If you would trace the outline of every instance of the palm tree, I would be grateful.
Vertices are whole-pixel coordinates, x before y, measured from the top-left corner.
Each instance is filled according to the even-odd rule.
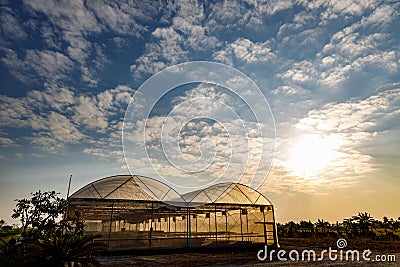
[[[382,225],[384,229],[385,233],[386,236],[387,234],[387,230],[390,226],[389,220],[385,215],[383,218]]]
[[[318,219],[316,223],[315,224],[317,233],[319,228],[321,231],[321,233],[325,233],[327,228],[331,227],[330,226],[329,222],[327,222],[322,219]]]
[[[66,234],[62,236],[55,236],[43,239],[39,239],[28,244],[27,243],[26,263],[32,264],[34,265],[40,263],[41,265],[56,266],[72,266],[73,263],[76,266],[99,266],[99,263],[91,256],[95,253],[105,249],[105,245],[93,242],[95,239],[101,237],[101,235],[94,235],[78,236],[70,234]]]
[[[353,220],[357,221],[358,224],[361,232],[362,237],[363,236],[368,236],[370,233],[371,232],[370,227],[373,224],[374,220],[372,216],[370,216],[370,214],[366,212],[362,213],[363,212],[359,212],[357,216],[353,216]]]
[[[307,221],[300,221],[299,226],[300,231],[303,233],[309,232],[308,231],[308,225]]]
[[[337,221],[336,224],[332,224],[333,231],[334,229],[339,237],[340,236],[342,235],[343,225]]]
[[[348,237],[353,237],[358,234],[357,227],[355,223],[353,218],[347,218],[343,220],[343,226]]]
[[[293,237],[293,235],[297,235],[299,226],[295,223],[296,222],[291,221],[286,224],[286,225],[288,229],[287,233],[289,237]]]

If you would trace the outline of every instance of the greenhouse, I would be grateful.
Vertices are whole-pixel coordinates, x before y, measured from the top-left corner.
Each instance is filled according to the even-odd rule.
[[[86,233],[99,233],[103,236],[98,240],[108,244],[108,250],[155,248],[201,247],[210,246],[239,246],[255,244],[278,245],[277,239],[274,212],[274,208],[270,201],[259,192],[241,184],[233,183],[223,183],[214,185],[204,189],[180,195],[173,189],[167,185],[156,180],[141,176],[119,175],[101,179],[88,184],[77,191],[68,198],[68,204],[67,214],[72,215],[78,210],[84,220]]]

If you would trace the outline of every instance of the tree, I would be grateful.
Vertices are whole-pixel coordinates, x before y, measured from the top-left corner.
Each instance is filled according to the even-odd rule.
[[[35,193],[31,193],[32,197],[29,199],[24,199],[16,200],[17,203],[12,218],[19,218],[22,224],[24,239],[16,245],[15,239],[13,244],[4,244],[1,249],[0,260],[6,260],[10,263],[6,266],[18,266],[18,264],[25,266],[88,266],[99,265],[93,257],[93,253],[106,249],[103,243],[94,242],[96,238],[102,237],[99,235],[84,235],[84,221],[79,212],[75,212],[73,216],[59,219],[66,209],[67,201],[59,197],[55,191],[43,192],[39,191]]]
[[[382,225],[384,229],[385,233],[385,235],[387,235],[387,231],[390,226],[389,220],[385,215],[383,218]]]
[[[1,219],[0,222],[0,229],[6,224],[5,221],[6,220]]]
[[[32,237],[35,234],[40,235],[45,232],[46,232],[55,227],[56,221],[65,210],[67,202],[58,196],[60,194],[53,191],[42,192],[40,191],[30,194],[33,196],[29,199],[20,199],[14,200],[17,202],[16,207],[13,211],[12,218],[16,219],[20,219],[23,229],[22,236]]]
[[[304,233],[313,233],[314,229],[314,225],[309,221],[300,221],[299,226],[300,230]]]
[[[353,218],[356,222],[357,221],[360,231],[361,236],[363,236],[365,237],[369,235],[371,231],[370,232],[370,227],[371,227],[374,221],[373,217],[368,213],[367,212],[361,213],[363,212],[359,212],[357,216],[353,216]]]
[[[338,236],[341,236],[342,234],[343,228],[344,228],[342,224],[337,221],[336,224],[333,224],[331,225],[333,230],[335,230]]]
[[[321,231],[321,233],[325,233],[327,228],[331,227],[330,226],[329,222],[327,222],[322,219],[318,219],[316,223],[315,224],[316,231],[318,232],[318,229],[322,230]]]
[[[393,222],[392,227],[392,229],[395,233],[400,227],[400,220],[397,220]]]
[[[352,216],[351,218],[347,218],[343,220],[343,226],[348,237],[353,237],[358,235],[358,230],[357,226],[354,222],[354,218]]]
[[[79,212],[75,212],[72,217],[68,217],[60,221],[55,229],[47,234],[31,242],[27,242],[25,263],[32,264],[42,264],[44,263],[49,266],[72,266],[72,264],[81,264],[77,266],[99,266],[98,262],[91,256],[95,253],[104,250],[106,247],[104,243],[94,242],[96,238],[100,238],[102,235],[84,235],[84,222]]]
[[[286,226],[288,228],[287,233],[289,238],[290,237],[297,236],[298,230],[298,226],[295,222],[291,221],[287,223]]]

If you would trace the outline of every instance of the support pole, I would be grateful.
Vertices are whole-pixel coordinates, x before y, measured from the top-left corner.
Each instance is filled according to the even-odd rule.
[[[273,234],[274,244],[278,249],[279,247],[279,245],[277,235],[277,230],[275,218],[274,208],[275,207],[271,206],[272,210],[273,224]]]
[[[167,229],[168,227],[168,232],[170,232],[170,212],[169,210],[168,218],[168,222]]]
[[[240,208],[240,225],[241,235],[242,245],[244,241],[243,239],[243,235],[242,222],[242,208]]]
[[[70,175],[68,186],[66,198],[67,202],[67,206],[64,213],[63,219],[65,220],[67,218],[68,208],[69,207],[68,202],[69,195],[71,182],[72,178],[72,175]]]
[[[154,213],[153,202],[151,208],[151,222],[149,224],[149,246],[151,249],[152,245],[152,239],[153,225],[154,217]]]
[[[209,223],[208,234],[211,238],[211,218],[210,220],[211,216],[211,214],[209,211],[208,215],[209,215],[208,219],[209,217]]]
[[[225,210],[225,230],[227,237],[228,245],[229,243],[229,236],[230,238],[228,231],[228,216],[227,218],[228,214],[228,212],[229,211]]]
[[[113,212],[114,210],[114,204],[113,202],[112,206],[110,218],[110,223],[108,237],[108,249],[111,247],[109,247],[110,245],[110,237],[112,229]]]
[[[268,242],[267,235],[266,225],[265,216],[265,208],[263,205],[262,209],[263,219],[263,223],[264,237],[265,245],[267,245],[267,240]]]
[[[66,199],[68,200],[70,191],[71,182],[72,178],[72,174],[71,173],[69,180],[68,186]]]
[[[249,232],[248,223],[248,212],[247,210],[245,216],[246,214],[246,230],[248,238],[248,241],[251,241],[251,236]]]
[[[217,213],[216,204],[215,207],[215,221],[214,219],[215,227],[215,240],[217,246],[218,244],[218,236],[217,221]]]
[[[190,208],[188,208],[187,211],[187,224],[188,240],[188,244],[187,244],[190,249],[192,247],[191,232],[191,225],[190,212]]]

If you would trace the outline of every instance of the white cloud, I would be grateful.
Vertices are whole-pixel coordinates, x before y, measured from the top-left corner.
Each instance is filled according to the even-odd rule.
[[[271,179],[276,181],[270,185],[278,191],[286,187],[278,185],[279,181],[293,182],[291,189],[297,191],[316,192],[324,187],[339,188],[350,186],[358,182],[365,174],[376,170],[381,167],[374,160],[373,156],[365,152],[365,146],[381,135],[390,131],[390,124],[399,114],[400,89],[390,89],[376,94],[363,100],[327,104],[320,108],[312,110],[295,125],[296,129],[290,137],[278,139],[278,146],[273,170],[270,175]],[[301,148],[298,152],[296,147]],[[296,183],[303,179],[303,182]]]
[[[82,0],[64,1],[60,3],[50,0],[32,0],[24,1],[24,4],[34,12],[44,13],[51,20],[54,25],[57,25],[66,31],[75,31],[98,32],[101,30],[101,26],[99,25],[97,20],[93,13],[86,8],[84,3]]]
[[[63,115],[53,112],[45,117],[41,127],[42,132],[32,139],[33,143],[38,145],[47,150],[53,151],[59,148],[63,148],[65,144],[76,144],[84,139],[85,137],[70,120]]]
[[[236,95],[220,90],[214,86],[202,84],[170,100],[173,105],[168,113],[144,119],[140,118],[132,123],[132,126],[124,129],[125,150],[128,154],[128,162],[142,161],[145,165],[139,168],[132,165],[136,173],[154,177],[154,170],[167,180],[181,186],[202,186],[216,179],[220,181],[239,181],[249,183],[254,179],[258,181],[263,179],[268,170],[264,165],[272,160],[273,140],[261,136],[261,130],[263,126],[247,117],[243,109],[246,109]],[[148,153],[144,152],[144,142]],[[142,131],[146,125],[145,132]]]
[[[376,151],[382,151],[382,144],[375,140],[395,135],[399,121],[400,89],[388,89],[361,100],[355,99],[339,103],[329,103],[320,107],[316,106],[295,123],[286,123],[278,122],[278,130],[277,147],[274,162],[266,183],[259,189],[268,192],[298,192],[318,194],[326,192],[325,188],[338,189],[353,186],[358,183],[369,174],[378,170],[380,174],[388,167],[377,159]],[[279,89],[277,93],[290,91],[291,87]],[[288,109],[285,105],[285,114],[287,117]]]
[[[321,73],[321,83],[330,86],[334,86],[348,79],[353,72],[359,72],[368,67],[379,70],[387,71],[388,74],[393,73],[397,73],[399,69],[397,52],[393,51],[381,51],[366,56],[360,57],[351,62],[343,65],[339,63],[336,67],[329,69],[326,71]],[[326,61],[322,63],[325,65]]]
[[[101,47],[93,42],[93,38],[103,33],[109,33],[139,38],[142,38],[142,34],[148,30],[147,23],[158,17],[163,8],[161,2],[146,1],[139,4],[128,1],[113,2],[101,1],[84,1],[80,0],[66,1],[24,1],[25,8],[33,15],[29,22],[32,28],[41,30],[43,41],[57,53],[65,53],[69,59],[77,63],[74,67],[81,75],[81,81],[92,87],[97,86],[99,79],[95,73],[109,63],[109,59],[104,54]],[[56,64],[65,63],[65,59],[58,57],[55,65],[51,64],[53,72],[48,72],[40,57],[28,54],[28,60],[33,63],[28,66],[20,61],[20,65],[35,69],[42,79],[47,82],[50,78],[50,84],[53,80],[54,68],[62,67]],[[30,79],[23,76],[27,69],[22,69],[14,64],[15,68],[12,72],[13,75],[25,83]],[[38,14],[46,16],[48,20],[36,20]],[[36,54],[44,53],[47,51],[36,51]],[[59,78],[61,73],[56,73]],[[6,58],[9,63],[11,60]],[[15,55],[14,58],[19,59]]]
[[[32,70],[41,77],[46,78],[46,80],[54,82],[63,79],[67,79],[69,73],[73,70],[74,64],[68,57],[61,53],[48,50],[27,50],[23,59],[20,59],[14,51],[9,49],[6,55],[2,60],[11,70],[15,77],[28,84],[30,78],[37,79],[31,72]]]
[[[386,28],[390,23],[398,17],[399,13],[398,9],[399,7],[399,3],[395,3],[394,5],[382,5],[376,8],[371,14],[371,15],[366,18],[365,18],[359,23],[364,27],[375,27],[381,30]]]
[[[305,82],[310,82],[315,81],[318,74],[317,70],[315,68],[313,63],[309,61],[303,61],[301,62],[297,62],[293,64],[292,68],[288,70],[282,74],[279,74],[278,77],[291,80],[294,82],[304,83]]]
[[[336,19],[339,17],[343,17],[348,19],[352,16],[360,16],[369,10],[373,10],[379,5],[379,1],[370,0],[358,1],[345,1],[347,0],[329,1],[319,0],[313,1],[301,0],[297,2],[304,6],[307,10],[323,10],[321,13],[322,23],[327,23],[327,20],[331,20]]]
[[[293,22],[287,22],[281,25],[277,34],[277,37],[282,38],[288,35],[289,35],[293,34],[297,32],[299,33],[314,26],[315,19],[315,15],[314,15],[310,12],[303,11],[294,15]]]
[[[138,16],[139,18],[144,16],[143,12],[136,6],[129,3],[120,2],[92,1],[88,1],[88,7],[93,10],[93,12],[101,24],[115,32],[121,34],[128,34],[133,35],[137,37],[141,37],[141,33],[145,31],[145,26],[141,25],[135,21]]]
[[[69,56],[73,59],[82,64],[84,64],[86,60],[89,56],[91,47],[92,47],[92,44],[83,37],[80,32],[68,31],[63,33],[63,38],[68,44],[67,50],[66,50]]]
[[[209,5],[210,12],[205,23],[207,31],[215,36],[219,36],[227,32],[244,31],[249,31],[258,32],[262,34],[266,28],[263,24],[263,16],[264,10],[262,5],[258,5],[251,2],[239,1],[218,1]]]
[[[98,129],[103,130],[107,128],[108,124],[104,114],[98,109],[90,98],[91,97],[80,96],[78,99],[78,104],[74,107],[74,111],[73,120],[77,122],[85,125],[91,129]]]
[[[295,47],[305,47],[304,54],[310,50],[321,51],[316,53],[312,52],[314,56],[305,60],[296,56],[290,60],[280,64],[277,76],[281,78],[285,86],[294,87],[305,86],[314,91],[314,87],[329,88],[333,95],[341,94],[356,95],[360,93],[357,88],[348,88],[353,87],[357,79],[370,79],[369,87],[365,89],[364,95],[372,94],[377,82],[383,82],[399,72],[399,65],[398,47],[390,44],[393,40],[393,33],[389,30],[393,25],[395,15],[398,11],[394,7],[389,11],[387,5],[381,5],[373,10],[374,3],[367,2],[363,3],[353,2],[349,4],[340,1],[329,5],[325,3],[313,3],[317,6],[309,7],[313,10],[327,8],[332,15],[339,16],[362,14],[368,10],[372,11],[358,20],[355,17],[349,20],[348,26],[333,34],[328,43],[321,47],[321,38],[326,38],[322,33],[325,26],[320,24],[315,29],[316,21],[306,22],[310,17],[306,17],[314,11],[309,11],[302,15],[298,13],[294,18],[292,23],[286,23],[281,26],[277,35],[282,38],[276,45],[278,50],[287,51],[287,48]],[[286,57],[277,52],[277,63]],[[383,12],[387,11],[387,16],[377,16]],[[227,57],[227,52],[219,57]],[[314,27],[307,31],[306,27]],[[367,78],[365,73],[369,73]]]
[[[65,78],[67,73],[73,68],[73,62],[67,57],[59,52],[49,51],[28,50],[25,59],[26,64],[36,71],[40,76],[52,76],[58,79]]]
[[[6,133],[10,128],[19,129],[31,129],[31,132],[21,135],[21,140],[28,140],[33,144],[47,151],[56,152],[60,150],[68,149],[67,145],[72,144],[79,144],[84,147],[90,145],[96,151],[100,148],[111,151],[109,154],[116,157],[122,156],[115,152],[121,149],[120,135],[122,128],[122,122],[126,106],[127,106],[133,93],[132,89],[126,86],[121,86],[96,94],[89,95],[77,94],[66,88],[51,87],[42,92],[40,91],[29,91],[26,97],[16,98],[0,96],[0,126]],[[10,141],[4,138],[4,142]],[[16,143],[18,146],[18,139]]]
[[[12,10],[4,7],[0,11],[0,19],[1,35],[2,37],[0,41],[0,44],[5,45],[10,41],[15,42],[26,40],[28,36],[24,29],[23,28],[22,24],[15,15],[14,15]]]
[[[27,119],[33,117],[33,112],[30,110],[26,99],[17,99],[1,95],[0,96],[0,118],[1,116],[0,124],[3,128],[8,126],[12,127],[14,126],[23,127],[27,127],[31,124]]]
[[[316,62],[321,68],[321,83],[325,85],[333,86],[337,85],[346,80],[354,73],[361,73],[365,68],[374,69],[377,71],[384,71],[389,74],[398,72],[398,49],[392,46],[388,46],[392,37],[392,33],[388,29],[398,12],[396,9],[387,5],[380,5],[373,12],[333,35],[329,43],[325,45],[321,52],[316,56],[320,59],[320,63]],[[368,28],[368,34],[364,34],[366,28]]]
[[[292,8],[295,3],[294,1],[290,0],[275,0],[271,1],[267,0],[257,0],[255,1],[250,0],[246,1],[250,4],[253,4],[257,11],[261,13],[265,13],[269,15],[273,15],[280,11]]]
[[[254,43],[250,40],[242,38],[240,38],[229,44],[222,50],[215,52],[213,57],[217,60],[228,64],[232,64],[233,60],[238,60],[244,63],[259,63],[271,61],[273,59],[277,56],[273,53],[268,41],[263,43],[258,42]]]
[[[210,31],[205,25],[204,7],[198,1],[179,1],[173,8],[175,15],[172,20],[172,25],[168,27],[160,27],[155,29],[152,33],[152,37],[146,45],[145,51],[140,57],[136,59],[135,64],[131,65],[130,69],[135,78],[140,78],[144,74],[154,74],[167,66],[179,63],[187,60],[190,50],[199,51],[209,51],[221,45],[219,40],[214,36],[210,35]]]
[[[345,132],[349,133],[358,132],[368,132],[369,129],[376,125],[378,121],[390,116],[399,107],[393,106],[399,100],[400,90],[398,89],[394,89],[379,93],[364,100],[361,100],[357,102],[348,102],[333,104],[327,104],[320,110],[310,111],[307,117],[299,121],[299,123],[295,126],[302,130],[308,130],[328,132]]]
[[[239,3],[239,1],[221,1],[217,2],[212,6],[210,15],[208,16],[211,18],[209,22],[209,27],[216,27],[221,28],[224,26],[230,28],[235,25],[237,26],[241,24],[241,20],[243,19],[243,16],[246,12],[244,6]]]
[[[72,118],[76,124],[81,124],[85,125],[90,129],[96,129],[102,132],[109,128],[110,119],[114,116],[119,115],[121,120],[125,111],[124,109],[129,102],[133,93],[132,89],[126,86],[119,86],[117,87],[100,93],[95,96],[86,96],[80,95],[77,99],[76,105],[73,106],[73,113]]]
[[[0,137],[0,146],[6,147],[15,146],[16,146],[15,142],[11,139],[6,137]]]
[[[51,87],[43,91],[37,91],[35,90],[27,92],[27,96],[26,101],[31,105],[45,109],[50,107],[60,111],[76,103],[75,94],[71,91],[66,88]]]
[[[183,37],[175,31],[171,26],[167,28],[158,28],[153,31],[152,35],[155,39],[155,41],[146,45],[146,52],[136,60],[134,65],[130,66],[130,69],[133,74],[135,78],[140,78],[144,74],[154,74],[159,71],[165,68],[167,64],[175,64],[185,59],[188,52],[183,49]]]

